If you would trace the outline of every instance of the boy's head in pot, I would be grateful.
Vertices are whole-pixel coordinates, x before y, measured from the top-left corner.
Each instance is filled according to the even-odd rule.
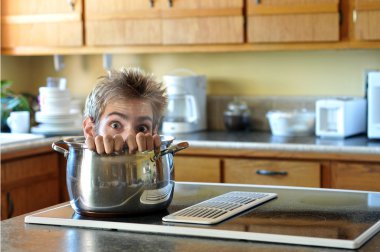
[[[120,135],[126,144],[131,148],[135,147],[140,150],[151,149],[150,144],[146,143],[146,147],[134,146],[133,141],[129,138],[133,137],[137,138],[136,144],[139,145],[139,140],[144,134],[148,137],[144,141],[140,139],[142,142],[151,141],[150,136],[156,134],[160,119],[166,107],[167,101],[163,84],[156,81],[152,75],[146,74],[137,68],[123,68],[119,71],[112,70],[108,76],[100,77],[96,86],[88,96],[86,101],[83,128],[86,139],[93,139],[97,152],[103,152],[102,148],[98,149],[98,145],[104,145],[106,153],[110,153],[107,150],[107,142],[113,141],[109,147],[109,151],[115,149],[115,144],[120,145]],[[90,146],[92,145],[90,140]]]

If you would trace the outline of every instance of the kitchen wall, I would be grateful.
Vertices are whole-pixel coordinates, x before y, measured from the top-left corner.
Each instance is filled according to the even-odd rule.
[[[118,68],[123,65],[130,66],[139,66],[149,72],[153,72],[160,79],[165,74],[177,68],[188,68],[197,73],[207,75],[209,82],[208,95],[277,96],[322,96],[327,95],[364,96],[364,74],[366,69],[380,69],[380,50],[373,50],[340,50],[306,51],[246,52],[222,53],[190,53],[156,54],[123,54],[113,55],[113,67]],[[73,56],[64,56],[65,69],[55,73],[52,56],[36,56],[32,57],[16,56],[2,56],[1,69],[1,78],[15,81],[13,89],[18,92],[27,92],[38,94],[38,87],[45,85],[46,76],[60,76],[68,78],[68,86],[74,97],[85,97],[95,84],[97,77],[104,74],[101,55],[77,55]]]

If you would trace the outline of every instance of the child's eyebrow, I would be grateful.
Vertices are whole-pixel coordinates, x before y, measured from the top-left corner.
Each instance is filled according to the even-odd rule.
[[[153,119],[149,116],[140,116],[142,117],[138,117],[138,121],[144,121],[148,120],[149,121],[153,121]]]
[[[111,117],[109,116],[115,115],[120,117],[125,120],[128,120],[128,115],[118,112],[112,112],[108,114],[107,114],[106,118]],[[149,121],[153,121],[153,119],[149,116],[142,116],[138,117],[138,119],[139,122],[148,120]]]
[[[128,116],[122,113],[118,112],[112,112],[108,114],[107,113],[106,118],[107,118],[113,115],[116,115],[126,120],[128,119]]]

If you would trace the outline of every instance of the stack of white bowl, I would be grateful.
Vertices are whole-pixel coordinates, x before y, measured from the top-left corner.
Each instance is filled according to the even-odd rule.
[[[44,87],[39,87],[39,95],[40,111],[36,111],[35,118],[39,125],[35,127],[32,127],[32,132],[35,133],[47,135],[76,135],[81,133],[81,114],[79,109],[73,109],[72,106],[71,96],[69,91],[66,87],[66,79],[59,79],[52,81],[53,78],[48,78],[48,85]]]

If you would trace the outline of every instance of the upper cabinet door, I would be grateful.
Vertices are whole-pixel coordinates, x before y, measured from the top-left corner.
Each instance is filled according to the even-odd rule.
[[[44,46],[79,46],[83,45],[82,16],[82,1],[76,0],[67,1],[63,0],[1,0],[1,36],[2,48],[9,48],[35,46],[43,47]]]
[[[162,14],[163,20],[163,44],[209,44],[232,43],[244,43],[244,28],[243,5],[243,0],[160,0],[163,4],[163,10]]]
[[[108,0],[104,1],[94,0],[85,0],[85,22],[86,44],[95,46],[114,45],[112,46],[123,45],[161,44],[162,40],[161,31],[161,10],[160,1],[156,0]]]
[[[380,40],[380,0],[355,0],[354,12],[355,34],[355,38],[358,40]]]
[[[339,0],[247,0],[247,34],[248,42],[306,42],[329,41],[339,41]]]

